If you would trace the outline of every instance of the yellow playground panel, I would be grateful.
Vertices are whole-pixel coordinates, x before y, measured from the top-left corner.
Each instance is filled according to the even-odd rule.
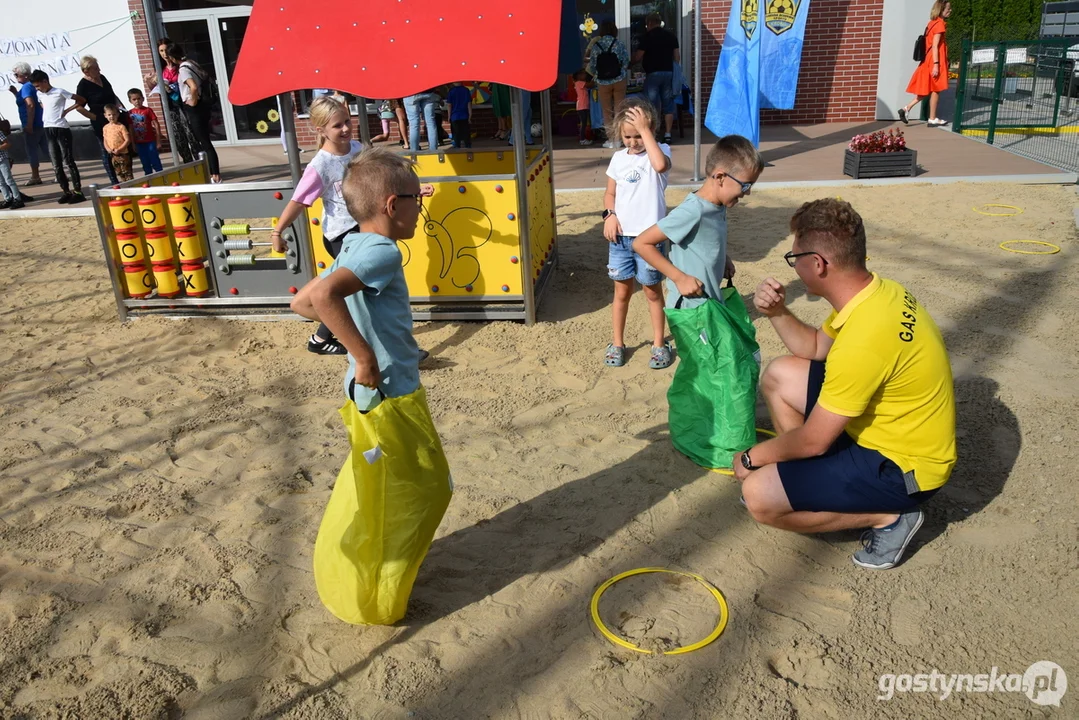
[[[425,199],[415,237],[399,243],[409,293],[414,304],[467,303],[522,303],[526,292],[536,293],[542,286],[545,268],[553,266],[556,255],[552,174],[548,150],[530,148],[526,154],[527,172],[523,186],[516,179],[513,151],[487,150],[457,150],[413,155],[421,181],[435,186],[434,196]],[[312,255],[318,273],[333,263],[324,246],[319,219],[322,214],[321,199],[310,208],[308,216]],[[526,217],[521,218],[521,207],[527,208]]]

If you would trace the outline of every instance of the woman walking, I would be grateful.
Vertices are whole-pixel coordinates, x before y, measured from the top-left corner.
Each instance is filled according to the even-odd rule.
[[[186,58],[182,47],[174,43],[167,48],[167,55],[170,63],[175,63],[178,67],[178,78],[183,111],[200,150],[206,153],[212,182],[217,184],[221,181],[218,155],[211,142],[211,114],[212,110],[208,84],[214,80],[196,63]]]
[[[168,114],[174,136],[168,139],[174,145],[173,150],[179,155],[183,163],[190,163],[197,156],[193,149],[196,143],[183,111],[179,85],[179,66],[170,61],[167,55],[167,48],[174,43],[168,37],[162,37],[158,44],[158,51],[163,63],[161,75],[168,96],[161,101]],[[153,71],[143,76],[148,99],[158,89],[158,78]]]
[[[945,0],[936,0],[931,8],[930,20],[925,33],[925,57],[914,73],[906,90],[916,95],[915,99],[899,110],[899,116],[904,124],[909,124],[907,115],[915,105],[928,95],[930,99],[930,117],[926,124],[931,127],[943,126],[947,123],[937,117],[939,93],[948,89],[949,85],[947,46],[945,36],[945,20],[951,15],[951,4]]]

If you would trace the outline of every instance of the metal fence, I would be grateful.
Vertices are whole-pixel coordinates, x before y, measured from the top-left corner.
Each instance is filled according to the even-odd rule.
[[[954,131],[981,139],[988,143],[1026,157],[1070,171],[1079,171],[1079,40],[1055,38],[1035,40],[998,42],[963,41],[956,97]]]

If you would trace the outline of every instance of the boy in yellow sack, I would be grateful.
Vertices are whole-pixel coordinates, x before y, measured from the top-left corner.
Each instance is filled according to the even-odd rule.
[[[414,579],[453,492],[448,465],[430,416],[419,375],[420,351],[414,339],[408,290],[396,241],[413,238],[424,197],[431,189],[421,188],[411,161],[386,149],[370,149],[357,154],[348,164],[341,190],[347,209],[359,225],[359,231],[346,235],[339,255],[327,272],[306,284],[290,304],[295,313],[324,323],[348,351],[349,365],[344,381],[347,403],[341,410],[353,448],[338,478],[320,526],[314,554],[316,584],[323,604],[340,619],[354,623],[389,624],[403,617]]]

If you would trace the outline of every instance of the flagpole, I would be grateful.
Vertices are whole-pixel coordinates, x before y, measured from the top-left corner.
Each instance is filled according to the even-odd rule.
[[[701,52],[702,22],[700,8],[700,0],[695,0],[693,5],[694,23],[694,58],[693,62],[694,86],[693,98],[694,108],[694,161],[692,182],[698,182],[702,179],[700,170],[701,164],[702,118],[701,85]]]

